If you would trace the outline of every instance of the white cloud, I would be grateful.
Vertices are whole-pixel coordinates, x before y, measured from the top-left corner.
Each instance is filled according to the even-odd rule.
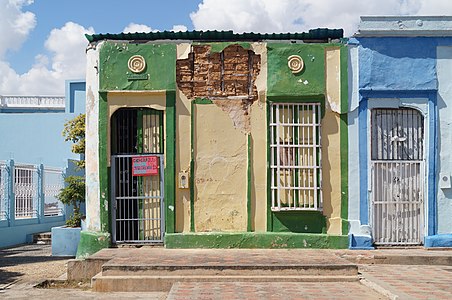
[[[149,26],[141,24],[131,23],[125,27],[122,32],[124,33],[128,33],[145,32],[152,32],[153,30]]]
[[[171,31],[178,32],[180,31],[183,32],[187,31],[188,29],[186,26],[182,25],[174,25],[172,29],[171,30]]]
[[[0,59],[4,59],[5,53],[9,50],[15,50],[19,49],[30,33],[36,26],[36,18],[34,14],[30,12],[22,12],[23,7],[32,3],[34,1],[18,0],[0,0]]]
[[[122,32],[124,33],[149,32],[158,32],[161,30],[157,29],[153,29],[150,27],[146,25],[142,24],[131,23],[125,27]],[[186,26],[182,25],[174,25],[172,29],[169,30],[176,32],[181,31],[186,31],[188,30]]]
[[[337,28],[343,28],[347,37],[356,32],[359,21],[359,16],[366,15],[397,15],[401,14],[424,15],[452,15],[452,1],[436,0],[370,0],[366,1],[346,0],[282,0],[278,1],[270,0],[231,0],[227,1],[217,0],[203,0],[197,11],[190,14],[195,30],[233,30],[237,32],[298,32],[320,27]]]
[[[92,27],[87,29],[80,25],[72,22],[68,22],[62,28],[54,29],[50,32],[49,36],[45,42],[45,47],[48,51],[50,55],[38,54],[35,58],[35,63],[25,74],[17,74],[9,65],[6,61],[0,60],[0,90],[0,94],[7,95],[64,95],[65,90],[65,80],[72,79],[84,78],[85,74],[86,62],[85,49],[88,43],[84,35],[86,33],[92,34],[94,31]]]

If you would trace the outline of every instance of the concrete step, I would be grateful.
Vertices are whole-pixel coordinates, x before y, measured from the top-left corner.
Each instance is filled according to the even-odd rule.
[[[37,233],[33,234],[33,243],[36,244],[51,244],[51,232],[43,232],[41,233]]]
[[[93,291],[100,292],[146,292],[169,291],[174,283],[181,282],[352,282],[360,280],[357,275],[351,276],[329,276],[325,275],[317,276],[306,276],[275,275],[247,276],[243,275],[227,276],[192,275],[157,276],[145,275],[129,276],[131,275],[119,276],[106,276],[100,273],[92,278],[91,284]]]
[[[334,264],[328,265],[308,264],[304,265],[300,264],[280,264],[233,265],[229,264],[207,265],[193,265],[173,264],[169,263],[163,264],[141,264],[127,265],[119,264],[112,261],[105,263],[102,267],[102,275],[107,276],[191,276],[195,275],[210,276],[305,276],[356,276],[358,272],[358,267],[354,264]]]
[[[89,258],[99,260],[99,264],[91,270],[98,269],[102,260],[104,260],[99,273],[92,278],[92,287],[94,291],[106,292],[121,291],[168,291],[172,284],[185,281],[200,282],[274,282],[278,281],[285,282],[354,281],[358,280],[358,269],[357,265],[325,251],[317,250],[302,250],[230,249],[160,249],[142,248],[140,249],[121,249],[121,251],[101,251]]]
[[[368,251],[356,250],[343,250],[335,254],[355,264],[381,264],[404,265],[441,265],[452,266],[452,249],[432,249],[434,250],[420,248],[408,249],[402,249],[391,248],[389,249],[381,249]]]

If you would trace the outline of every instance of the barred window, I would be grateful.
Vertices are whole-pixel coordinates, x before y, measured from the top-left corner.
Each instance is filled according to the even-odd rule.
[[[320,132],[321,108],[319,103],[272,103],[270,109],[270,154],[272,211],[293,210],[320,210],[322,206],[321,179],[321,139]]]
[[[8,201],[7,194],[7,186],[6,165],[4,162],[0,162],[0,220],[2,220],[6,219],[7,215],[7,199]]]
[[[34,183],[36,180],[37,175],[37,171],[36,167],[32,166],[23,165],[23,166],[16,165],[14,172],[14,181],[15,203],[15,218],[29,218],[36,217],[37,215],[36,198],[37,200],[37,188]]]

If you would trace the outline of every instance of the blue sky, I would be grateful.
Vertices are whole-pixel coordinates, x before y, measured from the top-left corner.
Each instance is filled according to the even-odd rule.
[[[46,52],[44,42],[52,29],[62,27],[69,21],[79,24],[86,28],[93,27],[96,33],[120,33],[129,23],[145,24],[154,29],[169,30],[176,24],[183,24],[190,30],[194,29],[188,14],[196,10],[199,0],[170,0],[160,1],[142,0],[136,1],[114,0],[37,0],[24,9],[35,14],[37,19],[36,26],[30,34],[20,50],[9,52],[7,58],[14,69],[20,73],[26,72],[34,62],[34,57],[40,53]],[[173,7],[179,7],[175,11]]]
[[[300,32],[319,27],[344,28],[346,37],[352,35],[357,29],[360,15],[452,15],[452,1],[447,0],[246,0],[78,0],[0,0],[0,95],[64,95],[64,86],[65,80],[85,78],[85,51],[87,44],[84,33],[146,32],[158,30],[233,30],[237,32]]]

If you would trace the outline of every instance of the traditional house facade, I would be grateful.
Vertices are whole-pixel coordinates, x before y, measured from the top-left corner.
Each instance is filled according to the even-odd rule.
[[[422,17],[398,16],[394,17],[362,17],[358,32],[349,42],[350,59],[349,63],[350,95],[348,120],[349,126],[349,190],[350,248],[371,248],[375,245],[423,245],[427,247],[452,246],[452,199],[451,178],[452,166],[450,157],[452,112],[450,104],[452,97],[452,17]]]
[[[86,92],[87,96],[86,151],[87,199],[87,231],[82,233],[78,254],[79,258],[111,243],[164,243],[166,247],[317,247],[348,248],[348,191],[347,114],[348,106],[347,47],[342,41],[342,30],[317,29],[307,33],[285,34],[263,34],[208,31],[88,35]]]

